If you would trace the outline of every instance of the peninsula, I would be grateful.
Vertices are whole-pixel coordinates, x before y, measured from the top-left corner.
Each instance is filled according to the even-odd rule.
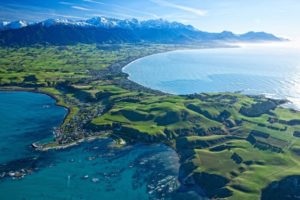
[[[57,103],[69,109],[69,113],[62,124],[55,132],[56,136],[53,142],[45,144],[35,144],[42,150],[66,147],[77,143],[86,139],[106,136],[117,137],[129,142],[164,143],[174,148],[180,156],[181,162],[181,174],[179,178],[182,184],[191,187],[200,186],[210,198],[247,199],[258,199],[263,196],[266,200],[275,193],[271,190],[281,191],[279,195],[285,195],[284,191],[289,187],[294,188],[295,196],[299,191],[296,185],[292,184],[294,180],[299,180],[300,154],[300,141],[299,137],[300,123],[300,113],[294,110],[279,107],[286,101],[269,99],[262,96],[248,96],[236,93],[196,94],[181,96],[172,95],[146,88],[127,79],[127,74],[122,73],[121,68],[138,58],[157,53],[179,49],[196,48],[204,48],[204,46],[150,44],[130,45],[132,44],[108,45],[104,44],[92,45],[80,44],[82,45],[17,47],[11,47],[1,48],[0,53],[1,76],[0,78],[1,90],[25,90],[46,93],[57,99]]]

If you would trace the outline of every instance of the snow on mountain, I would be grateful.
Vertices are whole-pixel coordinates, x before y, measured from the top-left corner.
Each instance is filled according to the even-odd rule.
[[[46,27],[48,27],[56,25],[68,25],[79,26],[83,27],[87,26],[92,27],[90,26],[105,28],[127,28],[136,27],[137,24],[139,24],[138,20],[134,19],[130,20],[121,20],[112,18],[100,17],[95,17],[90,19],[84,20],[77,20],[79,21],[64,19],[48,19],[39,23],[40,24]]]
[[[185,25],[177,22],[171,22],[161,19],[153,19],[155,20],[150,20],[142,21],[141,24],[142,27],[153,28],[172,28],[176,29],[180,28],[184,28],[188,29],[195,30],[195,28],[189,25]]]
[[[195,28],[189,25],[185,25],[177,22],[171,22],[161,19],[156,19],[150,20],[140,21],[134,18],[132,19],[127,19],[123,20],[111,18],[100,17],[96,17],[86,20],[85,22],[93,26],[105,28],[124,28],[126,29],[141,28],[186,28],[191,30],[195,30]]]
[[[161,19],[148,20],[144,21],[140,21],[136,19],[126,19],[122,20],[118,19],[103,17],[95,17],[90,19],[84,20],[77,20],[59,19],[48,19],[44,21],[36,23],[30,25],[40,24],[46,27],[50,27],[56,25],[68,25],[85,27],[86,26],[91,26],[103,28],[122,28],[126,29],[143,28],[184,28],[192,30],[195,30],[195,28],[191,26],[184,25],[180,23],[176,22],[171,22]],[[28,26],[28,23],[22,20],[18,21],[12,22],[4,22],[0,23],[0,30],[18,29],[23,27]]]
[[[48,19],[39,23],[43,25],[43,26],[48,27],[56,25],[65,25],[82,26],[87,26],[91,25],[89,24],[84,21],[77,21],[65,19]]]
[[[4,29],[6,27],[4,26],[8,26],[6,25],[10,23],[7,21],[1,21],[0,24],[0,30]]]
[[[28,23],[27,22],[23,20],[18,20],[20,21],[15,21],[11,22],[5,21],[0,22],[0,30],[4,30],[17,29],[22,28],[28,26]]]
[[[110,37],[110,34],[114,33],[116,38],[122,38],[122,40],[138,40],[141,38],[148,40],[153,40],[160,41],[162,36],[161,33],[166,35],[165,41],[169,40],[167,36],[172,36],[179,39],[186,38],[187,40],[193,38],[193,40],[206,40],[239,41],[282,41],[283,39],[268,33],[262,32],[250,32],[238,35],[228,31],[224,31],[220,33],[214,33],[204,32],[197,29],[190,25],[186,25],[178,22],[172,22],[161,19],[153,19],[141,21],[134,19],[119,19],[104,17],[94,17],[94,18],[83,20],[55,19],[48,19],[39,23],[29,24],[25,21],[3,22],[0,23],[0,30],[19,29],[28,26],[32,30],[38,31],[40,26],[49,27],[60,25],[64,26],[64,30],[71,30],[81,35],[82,33],[91,34],[86,29],[82,29],[81,27],[86,27],[88,28],[93,27],[97,28],[97,32],[104,31],[100,29],[121,29],[119,30],[110,32],[107,37]],[[57,32],[63,29],[56,29]],[[92,38],[95,36],[90,36],[87,38]],[[143,38],[148,36],[153,38]],[[103,33],[107,34],[110,30]],[[72,25],[72,29],[68,27]],[[80,30],[75,28],[80,27]]]
[[[90,19],[89,19],[85,21],[86,23],[97,27],[108,28],[131,28],[139,24],[138,20],[134,19],[128,20],[129,19],[121,20],[112,18],[100,17],[95,17]]]
[[[53,19],[48,19],[40,23],[44,26],[47,27],[48,27],[58,24],[62,23],[63,24],[70,22],[67,20]]]
[[[86,20],[86,23],[90,24],[97,27],[102,27],[109,28],[114,27],[116,26],[118,22],[115,20],[110,19],[103,17],[96,17]]]
[[[9,23],[4,27],[7,29],[17,29],[22,28],[27,26],[28,24],[27,22],[23,20],[18,20],[20,21],[14,21]]]
[[[43,25],[47,27],[60,24],[68,25],[81,26],[91,26],[103,28],[123,28],[127,29],[140,28],[187,28],[193,30],[195,29],[191,26],[184,25],[180,23],[176,22],[171,22],[164,20],[160,19],[141,21],[136,20],[138,19],[126,19],[122,20],[118,19],[102,17],[96,17],[86,20],[81,20],[77,21],[62,19],[63,20],[57,19],[49,19],[42,22],[40,23]]]

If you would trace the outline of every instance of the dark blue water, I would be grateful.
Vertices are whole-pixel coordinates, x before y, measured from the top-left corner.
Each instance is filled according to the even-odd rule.
[[[126,66],[123,71],[130,75],[130,79],[147,87],[175,94],[187,94],[203,92],[233,92],[240,91],[247,94],[263,94],[275,98],[282,98],[290,100],[294,108],[300,109],[300,50],[297,48],[289,48],[283,45],[279,47],[278,46],[254,46],[238,48],[230,48],[210,49],[194,50],[178,51],[153,55],[138,60]]]
[[[0,200],[33,199],[96,199],[107,200],[120,199],[124,200],[163,199],[177,199],[178,196],[186,198],[195,197],[195,192],[175,192],[179,187],[178,179],[179,167],[179,160],[177,154],[170,148],[164,145],[146,145],[142,144],[128,145],[122,148],[113,147],[114,141],[109,138],[82,144],[65,150],[42,152],[37,152],[30,148],[30,143],[43,139],[52,137],[53,127],[58,126],[62,121],[67,111],[63,108],[55,105],[55,101],[48,96],[41,94],[22,92],[0,92],[0,161],[0,175],[5,177],[0,179]],[[11,177],[11,173],[21,173],[25,175],[21,178]]]

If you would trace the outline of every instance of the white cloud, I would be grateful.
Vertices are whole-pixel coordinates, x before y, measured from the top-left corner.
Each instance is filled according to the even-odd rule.
[[[199,9],[186,6],[178,4],[168,2],[164,0],[151,0],[151,2],[153,2],[161,6],[164,6],[177,9],[187,12],[200,16],[205,16],[207,12],[206,10]]]
[[[114,8],[116,9],[115,12],[119,14],[113,14],[116,16],[126,16],[126,18],[130,18],[135,17],[134,14],[137,17],[142,18],[146,16],[148,16],[154,18],[158,18],[158,16],[153,13],[152,13],[141,11],[137,9],[133,9],[123,6],[115,4],[108,3],[104,3],[99,1],[93,0],[82,0],[85,2],[98,4],[106,6],[110,8]]]
[[[73,3],[68,2],[64,1],[60,1],[59,4],[66,5],[73,5]]]
[[[52,16],[65,18],[70,19],[86,19],[86,17],[75,16],[71,15],[67,15],[54,13],[49,14],[50,13],[44,13],[47,14],[51,15]]]
[[[89,11],[92,9],[84,8],[86,7],[76,6],[72,6],[73,10],[74,9],[85,11]]]
[[[92,3],[104,5],[104,3],[102,2],[97,1],[93,0],[84,0],[82,1]]]

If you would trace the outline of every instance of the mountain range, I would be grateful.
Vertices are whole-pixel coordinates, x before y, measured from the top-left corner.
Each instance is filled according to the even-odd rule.
[[[74,44],[79,43],[166,43],[196,43],[216,41],[227,42],[253,42],[276,41],[283,41],[284,39],[268,33],[262,32],[250,32],[243,34],[235,34],[228,31],[224,31],[220,33],[213,33],[201,31],[192,26],[176,22],[171,22],[161,19],[140,21],[136,19],[124,19],[126,20],[102,17],[97,17],[85,20],[51,19],[35,23],[28,23],[23,20],[11,22],[0,22],[0,45],[4,46],[17,45],[29,45],[46,43],[58,45]]]

